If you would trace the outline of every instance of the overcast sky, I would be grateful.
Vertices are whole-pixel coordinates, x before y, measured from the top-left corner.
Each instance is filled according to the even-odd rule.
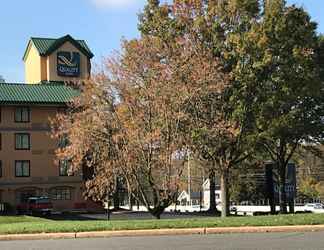
[[[24,82],[24,69],[22,59],[28,40],[31,36],[44,37],[52,37],[57,38],[70,33],[75,39],[85,39],[95,55],[94,63],[99,62],[103,56],[107,56],[114,50],[119,48],[120,41],[122,37],[131,38],[138,36],[137,25],[137,15],[141,10],[145,4],[145,0],[9,0],[1,0],[1,17],[0,28],[1,32],[0,49],[0,75],[3,75],[7,82]],[[324,33],[324,0],[288,0],[289,3],[295,3],[302,6],[309,11],[313,19],[319,23],[319,32]]]

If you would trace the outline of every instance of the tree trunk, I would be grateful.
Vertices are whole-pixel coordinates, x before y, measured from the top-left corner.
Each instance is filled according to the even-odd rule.
[[[216,187],[215,182],[215,173],[214,169],[211,169],[209,173],[209,184],[210,196],[209,207],[208,212],[214,214],[216,214],[217,210],[216,204],[215,191]]]
[[[109,208],[110,206],[110,202],[108,198],[107,203],[107,219],[109,222],[110,218],[110,212],[111,212]]]
[[[113,199],[114,209],[116,211],[120,209],[120,196],[119,198],[120,190],[120,185],[119,181],[120,182],[118,177],[116,175],[115,180],[115,191],[113,195]]]
[[[132,211],[134,202],[134,200],[133,196],[131,192],[128,192],[128,196],[129,210]]]
[[[294,201],[290,201],[289,204],[289,213],[290,213],[294,214],[295,212],[294,204],[295,206]]]
[[[164,206],[159,206],[154,208],[150,210],[149,210],[152,215],[157,219],[159,220],[161,218],[161,214],[164,212],[165,208]]]
[[[274,189],[273,172],[273,164],[268,164],[265,166],[266,176],[266,194],[269,202],[270,208],[270,213],[272,214],[276,214],[276,207]]]
[[[283,164],[285,163],[279,163],[279,191],[280,189],[279,197],[280,213],[282,214],[286,214],[287,212],[287,207],[286,190],[286,166]]]
[[[113,198],[114,210],[116,211],[120,209],[120,205],[119,192],[117,189],[115,193],[114,191]]]
[[[230,214],[229,211],[230,210],[229,207],[230,206],[229,201],[228,184],[228,169],[221,171],[220,182],[221,180],[221,204],[222,208],[221,212],[221,216],[224,217],[228,216]]]

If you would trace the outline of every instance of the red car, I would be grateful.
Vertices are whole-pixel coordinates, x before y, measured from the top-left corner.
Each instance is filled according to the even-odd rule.
[[[43,214],[50,215],[53,210],[53,205],[49,199],[48,197],[29,197],[26,201],[26,202],[19,204],[16,209],[18,214],[27,214],[31,215],[36,214]]]

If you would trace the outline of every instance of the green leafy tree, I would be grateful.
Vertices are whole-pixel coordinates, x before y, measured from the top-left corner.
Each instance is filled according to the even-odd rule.
[[[310,202],[316,199],[320,198],[321,190],[321,183],[317,182],[314,178],[310,177],[304,176],[300,181],[298,192],[298,197],[304,200],[305,201]]]
[[[322,142],[324,129],[322,120],[323,116],[323,84],[319,62],[322,55],[318,54],[319,48],[319,38],[316,32],[316,24],[310,20],[309,15],[301,8],[294,6],[286,6],[285,0],[266,1],[264,9],[264,19],[255,29],[256,33],[251,36],[257,47],[252,48],[256,51],[253,56],[253,64],[249,67],[255,79],[258,83],[258,99],[255,106],[256,110],[257,126],[260,133],[260,144],[271,159],[275,162],[279,175],[280,196],[279,200],[281,213],[287,213],[287,206],[285,186],[287,165],[295,153],[297,148],[303,144],[314,145]]]
[[[252,202],[258,202],[261,200],[265,199],[265,194],[264,171],[264,167],[261,161],[256,161],[252,163],[250,162],[245,164],[240,168],[233,170],[230,177],[236,181],[230,183],[230,200],[238,204],[245,201]]]

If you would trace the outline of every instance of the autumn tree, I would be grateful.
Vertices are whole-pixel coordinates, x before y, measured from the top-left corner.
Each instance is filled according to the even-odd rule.
[[[169,92],[169,97],[165,89],[159,88],[154,79],[155,75],[151,74],[153,70],[154,59],[146,56],[150,51],[141,49],[142,44],[136,41],[124,44],[125,52],[121,61],[112,59],[107,60],[106,74],[100,74],[92,80],[78,86],[81,95],[73,101],[65,113],[58,114],[52,125],[53,129],[53,136],[58,139],[63,138],[69,142],[57,150],[58,160],[68,160],[70,164],[70,172],[82,171],[86,168],[91,168],[92,176],[88,177],[85,184],[86,188],[86,196],[98,200],[104,200],[108,196],[108,204],[116,189],[116,177],[122,176],[126,181],[129,193],[146,206],[149,211],[158,218],[165,208],[177,199],[177,181],[182,172],[181,168],[173,169],[173,159],[176,155],[176,150],[181,149],[181,142],[177,133],[177,120],[173,109],[166,109],[176,103],[169,99],[174,92]],[[148,60],[146,66],[142,61],[144,57]],[[150,72],[145,72],[150,61]]]
[[[168,43],[163,39],[149,35],[127,43],[125,47],[125,55],[119,65],[109,64],[108,68],[115,69],[115,78],[111,81],[116,84],[115,88],[119,94],[121,101],[118,109],[123,111],[120,115],[120,120],[126,119],[124,125],[128,127],[129,131],[121,137],[129,138],[127,143],[136,142],[123,158],[129,157],[138,150],[139,161],[134,167],[143,167],[145,171],[154,173],[158,168],[162,171],[156,177],[152,176],[147,182],[147,187],[153,188],[156,184],[159,188],[164,187],[161,176],[168,176],[176,170],[172,166],[172,155],[185,156],[185,152],[192,149],[189,142],[193,139],[188,137],[188,128],[191,128],[193,115],[192,111],[196,110],[198,103],[209,93],[220,95],[226,87],[227,83],[226,75],[222,73],[221,66],[214,56],[211,50],[202,45],[194,29],[192,29],[172,43]],[[172,200],[169,196],[165,202],[159,206],[156,213],[160,212],[169,205]],[[168,186],[167,191],[175,196],[176,192]],[[143,201],[147,200],[145,189],[142,194]],[[152,153],[146,155],[147,145]],[[134,164],[134,156],[127,164]],[[142,171],[135,170],[133,176]],[[154,200],[159,201],[154,195],[154,190],[153,194]],[[130,138],[130,134],[135,137]],[[151,157],[148,159],[143,157]]]
[[[221,66],[221,70],[227,82],[226,87],[221,91],[209,90],[204,92],[200,92],[200,96],[190,103],[192,116],[191,127],[192,145],[194,149],[206,163],[206,167],[209,169],[211,182],[211,201],[213,201],[214,188],[213,180],[216,171],[221,177],[222,182],[223,212],[224,216],[229,214],[228,178],[230,169],[237,166],[251,155],[252,150],[251,135],[253,130],[252,121],[253,117],[250,113],[254,98],[253,88],[247,86],[245,79],[236,76],[234,72],[242,62],[237,41],[242,41],[246,32],[250,30],[253,23],[259,15],[259,2],[255,0],[238,1],[234,0],[228,1],[198,1],[194,0],[188,1],[177,0],[167,5],[159,5],[157,1],[148,4],[141,15],[139,28],[143,35],[149,35],[161,38],[171,44],[179,38],[194,30],[201,45],[212,52],[211,60],[217,60]],[[216,211],[216,204],[211,202],[210,211]]]
[[[183,170],[184,158],[181,153],[186,148],[180,132],[180,120],[183,115],[181,104],[183,97],[187,93],[184,88],[178,89],[179,85],[174,82],[174,69],[168,61],[164,61],[168,58],[170,52],[161,41],[148,37],[123,43],[123,54],[120,54],[120,60],[107,60],[111,87],[116,91],[119,101],[116,107],[116,118],[115,123],[119,128],[119,132],[116,136],[119,158],[118,164],[126,166],[124,174],[132,192],[137,194],[136,199],[140,200],[155,217],[159,218],[164,209],[177,200],[179,181]],[[181,164],[174,164],[176,159],[180,160]],[[174,91],[175,87],[180,91]]]
[[[52,122],[52,136],[58,141],[60,146],[56,151],[57,159],[68,163],[70,173],[82,172],[85,182],[86,189],[85,196],[94,200],[101,201],[106,199],[106,197],[111,197],[116,190],[116,176],[121,170],[109,163],[109,160],[115,156],[114,147],[112,147],[112,133],[117,130],[113,126],[112,120],[113,114],[113,95],[103,87],[105,80],[101,77],[97,77],[92,80],[74,85],[80,90],[80,95],[70,103],[64,112],[60,112]]]
[[[188,115],[191,101],[214,89],[214,93],[223,91],[225,84],[225,80],[217,60],[212,56],[212,52],[201,46],[194,34],[189,33],[170,44],[157,37],[147,36],[138,39],[123,42],[123,50],[115,56],[108,58],[105,62],[104,71],[91,81],[84,83],[81,87],[81,94],[72,104],[67,113],[59,115],[54,125],[55,137],[67,136],[70,144],[58,150],[58,157],[62,159],[68,158],[72,163],[72,169],[78,169],[83,163],[94,168],[93,178],[87,182],[89,193],[93,195],[105,193],[107,188],[113,187],[113,176],[119,174],[126,180],[129,190],[156,218],[160,218],[161,213],[176,200],[179,189],[179,183],[188,150],[188,139],[183,129],[191,119]]]

